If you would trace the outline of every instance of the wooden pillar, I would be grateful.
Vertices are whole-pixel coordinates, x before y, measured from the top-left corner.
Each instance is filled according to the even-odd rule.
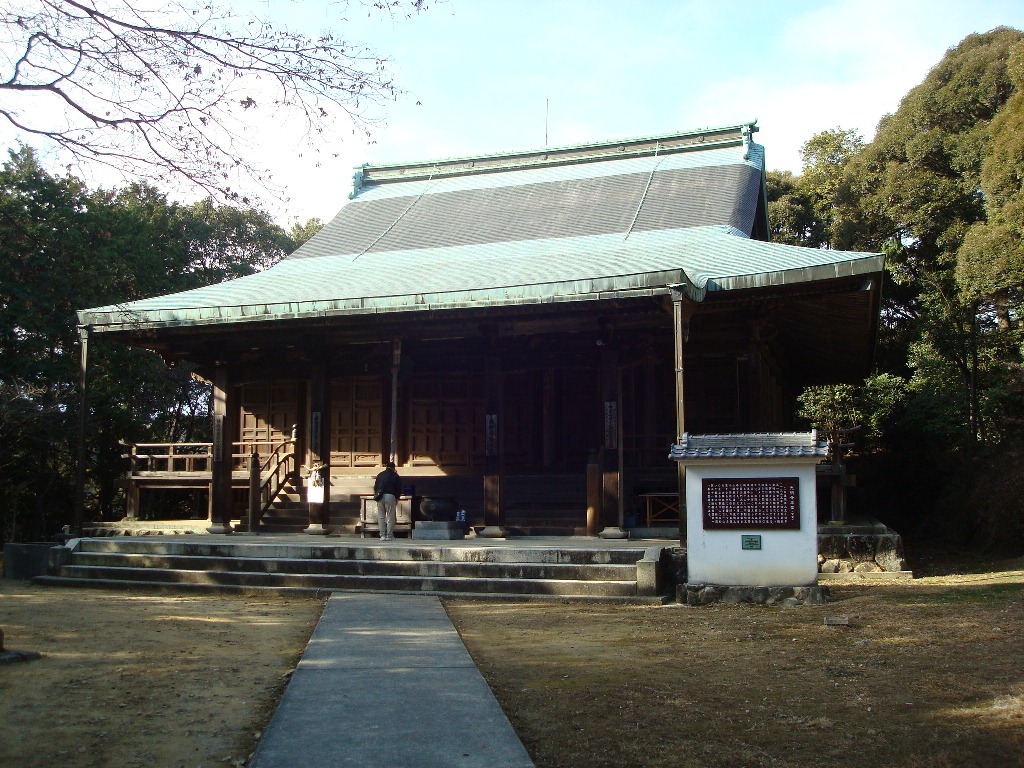
[[[618,363],[618,351],[606,341],[601,350],[601,363],[603,435],[602,480],[602,520],[603,528],[598,535],[602,538],[628,538],[628,533],[623,528],[622,469],[620,444],[621,440],[621,380]]]
[[[396,338],[392,344],[391,382],[390,391],[391,396],[390,405],[390,419],[389,446],[388,453],[391,461],[398,463],[398,444],[397,440],[398,428],[398,398],[399,376],[401,364],[402,342]],[[383,464],[387,464],[388,458],[384,458]]]
[[[230,369],[225,363],[219,363],[214,370],[212,395],[213,427],[210,497],[210,525],[207,532],[217,534],[227,534],[232,532],[231,517],[233,454],[233,444],[237,429],[238,415],[237,388],[231,386]]]
[[[542,458],[544,467],[552,467],[555,463],[557,418],[558,409],[557,404],[556,371],[552,368],[547,368],[543,371],[542,416]]]
[[[310,407],[310,435],[309,439],[310,461],[308,484],[312,481],[315,472],[322,476],[323,502],[309,502],[309,525],[304,533],[315,535],[327,535],[330,518],[330,479],[331,433],[330,384],[326,363],[321,360],[314,363],[311,374],[309,399]]]
[[[764,419],[762,373],[762,362],[764,346],[763,340],[764,320],[759,317],[751,320],[748,353],[747,402],[747,412],[748,416],[745,430],[752,432],[765,431]]]
[[[88,355],[90,332],[90,326],[79,326],[80,352],[80,394],[76,475],[73,526],[75,536],[81,536],[83,531],[86,475],[86,439],[88,408]],[[129,497],[128,516],[132,515],[131,502]],[[133,483],[129,483],[129,493],[133,488],[137,489]],[[137,509],[137,496],[135,508]]]
[[[603,497],[601,463],[601,450],[593,449],[588,452],[588,460],[586,472],[587,502],[587,536],[597,536],[601,529],[601,525],[603,502]]]
[[[484,519],[485,527],[478,535],[489,538],[503,538],[507,536],[507,531],[504,527],[503,482],[503,446],[502,435],[503,407],[501,365],[500,357],[493,352],[486,355],[484,369],[486,406],[485,413],[485,460],[483,484],[484,496]]]
[[[659,424],[659,410],[656,406],[658,399],[657,375],[659,370],[655,356],[652,343],[648,341],[643,368],[643,414],[642,418],[644,437],[639,454],[641,458],[641,466],[659,466],[664,459],[664,444],[654,439],[653,436],[659,434],[662,425]]]
[[[686,433],[685,404],[684,357],[684,346],[689,336],[690,322],[694,309],[693,304],[679,291],[673,291],[674,364],[676,409],[676,436],[680,438]],[[677,461],[677,484],[680,532],[681,541],[686,539],[686,511],[685,507],[686,491],[685,467]]]

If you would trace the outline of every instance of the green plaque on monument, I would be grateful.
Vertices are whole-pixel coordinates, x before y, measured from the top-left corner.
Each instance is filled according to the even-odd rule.
[[[741,548],[744,550],[761,550],[761,535],[743,535],[741,538]]]

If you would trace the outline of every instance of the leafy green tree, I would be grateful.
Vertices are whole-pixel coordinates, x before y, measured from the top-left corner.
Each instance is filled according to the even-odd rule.
[[[859,153],[865,145],[859,133],[855,130],[838,128],[817,133],[801,147],[802,168],[801,183],[804,193],[811,202],[814,215],[820,231],[820,247],[841,247],[841,243],[849,238],[837,211],[846,191],[843,180],[845,170],[851,159]]]
[[[991,348],[989,307],[980,295],[962,291],[956,274],[959,255],[972,228],[987,221],[981,168],[993,144],[991,135],[996,119],[1016,91],[1009,69],[1010,54],[1024,36],[1017,30],[1001,28],[982,35],[972,35],[950,50],[920,85],[908,92],[896,113],[883,119],[873,142],[850,160],[842,183],[849,202],[842,210],[843,224],[857,247],[885,251],[896,291],[889,293],[884,317],[889,331],[882,339],[904,346],[890,356],[904,357],[913,366],[915,391],[941,393],[946,407],[933,412],[946,423],[930,422],[940,435],[967,449],[987,440],[993,424],[984,403],[987,380],[998,357]]]
[[[804,186],[802,177],[797,177],[788,171],[768,171],[766,176],[767,204],[770,234],[773,242],[815,248],[822,247],[826,242],[826,228],[816,212],[814,201]]]
[[[289,231],[289,236],[292,242],[292,251],[305,243],[323,228],[324,224],[319,218],[314,217],[309,219],[304,223],[295,222]]]
[[[21,148],[0,169],[0,435],[7,451],[0,463],[0,478],[8,491],[0,504],[0,537],[41,537],[70,520],[77,447],[79,353],[75,311],[198,286],[254,271],[278,261],[293,244],[288,235],[261,211],[235,209],[204,202],[187,205],[172,203],[154,188],[139,183],[121,190],[92,192],[72,176],[55,177],[41,167],[32,150]],[[118,514],[118,477],[123,471],[121,441],[193,440],[207,437],[208,390],[181,367],[169,368],[153,353],[97,341],[90,349],[89,480],[90,514],[108,516]]]

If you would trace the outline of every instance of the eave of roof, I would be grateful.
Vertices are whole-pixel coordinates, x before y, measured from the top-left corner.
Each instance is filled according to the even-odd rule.
[[[817,430],[804,433],[761,433],[694,435],[688,433],[681,436],[680,442],[671,447],[669,458],[678,461],[691,462],[707,460],[738,459],[821,458],[827,457],[828,444],[818,438]]]
[[[817,250],[750,240],[725,227],[694,228],[527,241],[286,260],[265,272],[190,291],[78,312],[80,323],[105,332],[392,313],[588,301],[662,295],[678,289],[694,301],[702,301],[708,292],[787,285],[882,272],[885,259],[879,254]]]

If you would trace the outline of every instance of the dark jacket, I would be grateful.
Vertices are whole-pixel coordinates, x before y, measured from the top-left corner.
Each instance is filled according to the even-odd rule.
[[[389,467],[376,476],[374,487],[374,494],[392,494],[397,498],[402,495],[402,481],[396,470]]]

